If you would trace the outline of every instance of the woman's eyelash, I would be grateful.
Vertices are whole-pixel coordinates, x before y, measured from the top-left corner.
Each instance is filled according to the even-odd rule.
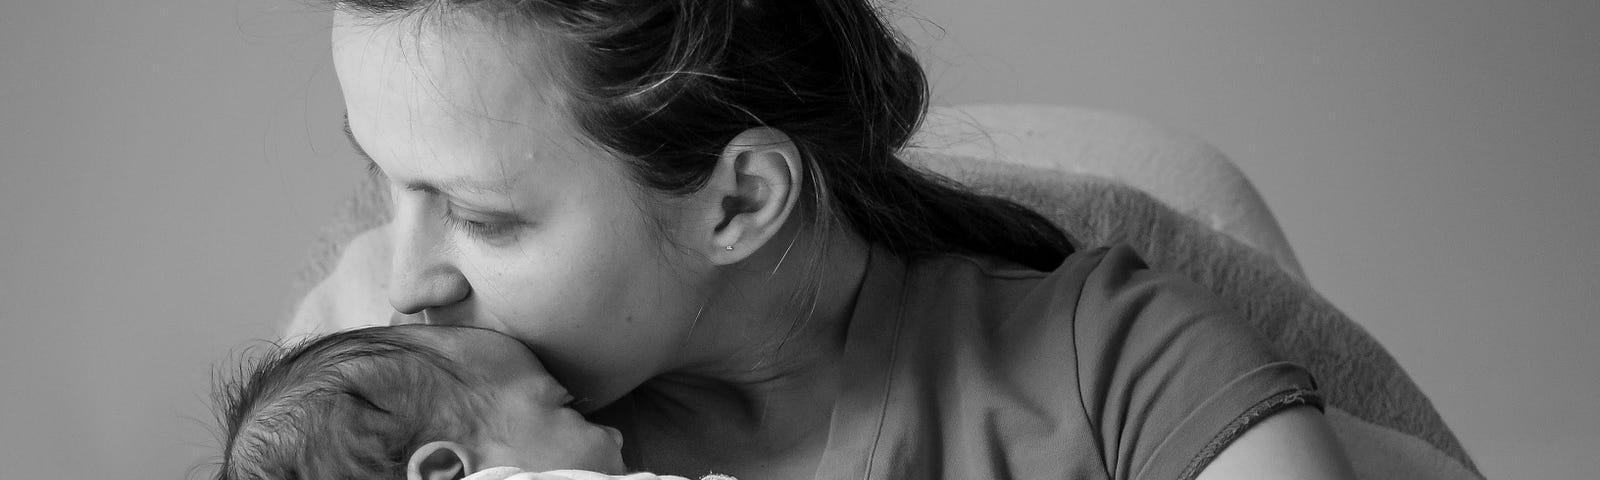
[[[502,237],[515,228],[515,224],[498,222],[494,223],[483,222],[459,218],[452,212],[447,211],[443,217],[446,225],[453,229],[458,229],[464,231],[471,237],[481,240],[491,240]]]

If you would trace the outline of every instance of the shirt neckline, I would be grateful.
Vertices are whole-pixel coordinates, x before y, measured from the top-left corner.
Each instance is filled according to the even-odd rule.
[[[880,442],[891,383],[890,377],[895,360],[902,321],[903,290],[906,280],[907,267],[899,257],[875,244],[869,248],[867,266],[848,325],[841,367],[841,389],[833,407],[827,443],[816,473],[815,479],[870,479],[876,475],[874,458]]]

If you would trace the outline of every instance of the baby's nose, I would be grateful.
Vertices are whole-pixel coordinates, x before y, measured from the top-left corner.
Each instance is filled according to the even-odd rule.
[[[622,433],[618,429],[608,426],[602,426],[600,427],[607,433],[617,446],[621,447],[624,443],[624,439]]]

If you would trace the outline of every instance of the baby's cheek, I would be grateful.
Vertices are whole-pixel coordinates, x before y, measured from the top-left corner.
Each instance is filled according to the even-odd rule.
[[[580,468],[612,474],[626,473],[621,457],[621,433],[612,428],[590,423],[575,411],[568,408],[564,413],[576,420],[569,428],[562,429],[560,443],[571,451],[569,461],[574,462],[567,468]]]

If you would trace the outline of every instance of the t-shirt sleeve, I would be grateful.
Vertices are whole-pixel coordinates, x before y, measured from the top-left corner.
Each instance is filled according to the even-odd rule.
[[[1313,378],[1302,367],[1285,361],[1271,349],[1265,339],[1211,293],[1183,277],[1150,270],[1131,248],[1120,246],[1107,249],[1086,276],[1074,313],[1074,337],[1081,402],[1109,472],[1114,479],[1191,479],[1228,444],[1261,419],[1289,407],[1306,403],[1321,408]]]

